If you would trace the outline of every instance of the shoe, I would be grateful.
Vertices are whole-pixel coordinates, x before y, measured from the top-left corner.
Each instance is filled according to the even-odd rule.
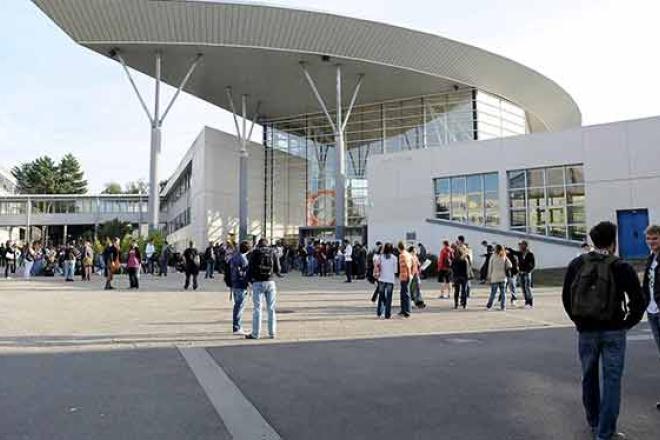
[[[527,304],[523,307],[526,309],[531,309],[534,307],[531,305]]]
[[[246,333],[243,329],[240,329],[233,331],[233,335],[240,335],[245,336],[246,334]]]
[[[487,305],[486,310],[487,311],[492,311],[495,310],[491,307],[493,306],[489,307]]]
[[[246,336],[245,334],[245,339],[252,340],[258,340],[259,338],[254,336],[251,334],[247,334]]]
[[[419,302],[421,303],[417,303],[416,306],[417,308],[422,309],[426,308],[426,304],[423,302]]]
[[[269,334],[268,339],[276,339],[276,335],[270,335]]]
[[[406,314],[404,312],[400,312],[396,315],[400,316],[404,316]]]
[[[624,440],[627,438],[625,434],[620,432],[613,434],[610,438],[610,440]]]
[[[408,313],[404,313],[403,316],[405,318],[409,318],[411,315]]]
[[[511,307],[518,307],[517,299],[516,301],[515,299],[511,301]]]

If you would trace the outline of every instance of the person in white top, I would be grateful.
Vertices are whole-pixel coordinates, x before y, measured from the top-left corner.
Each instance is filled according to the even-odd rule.
[[[651,298],[646,310],[649,324],[651,328],[659,353],[660,352],[660,278],[658,269],[660,257],[660,225],[650,225],[646,231],[646,240],[651,252],[647,262],[643,283],[643,292]],[[660,411],[660,400],[656,404],[656,408]]]
[[[352,256],[353,248],[349,240],[344,240],[344,251],[345,259],[344,257],[345,264],[346,278],[346,282],[351,283],[352,281],[352,270],[353,272]]]
[[[154,267],[153,258],[155,251],[155,247],[153,241],[154,240],[149,240],[145,248],[145,254],[147,262],[147,273],[153,274],[154,272]]]
[[[391,319],[391,308],[396,269],[398,264],[398,259],[393,254],[393,245],[390,243],[386,243],[383,248],[382,252],[378,258],[374,268],[374,276],[378,281],[378,293],[379,291],[377,310],[377,316],[380,318]]]

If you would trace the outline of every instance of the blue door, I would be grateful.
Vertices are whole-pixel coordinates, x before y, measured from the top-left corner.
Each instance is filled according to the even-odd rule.
[[[648,215],[648,210],[643,209],[633,210],[617,211],[619,243],[619,253],[621,257],[629,259],[640,258],[644,258],[650,253],[645,241],[645,230],[648,226],[649,222]]]

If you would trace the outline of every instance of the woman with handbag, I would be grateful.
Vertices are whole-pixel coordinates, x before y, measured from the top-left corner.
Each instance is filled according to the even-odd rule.
[[[133,242],[131,248],[128,253],[127,262],[127,269],[129,277],[129,285],[131,289],[139,289],[139,281],[138,274],[140,270],[141,264],[141,254],[139,249],[137,243]]]
[[[118,272],[120,267],[119,255],[120,253],[119,239],[115,238],[113,242],[110,238],[107,238],[106,245],[104,252],[104,260],[106,264],[106,269],[105,273],[106,277],[106,281],[105,290],[114,290],[114,287],[112,286],[112,282],[114,274]]]

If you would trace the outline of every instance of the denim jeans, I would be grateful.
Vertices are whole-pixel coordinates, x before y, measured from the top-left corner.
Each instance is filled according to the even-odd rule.
[[[232,288],[232,292],[234,301],[233,312],[233,332],[240,330],[242,327],[242,314],[244,310],[246,301],[245,301],[247,294],[247,289],[237,288]]]
[[[650,327],[660,355],[660,314],[647,314],[648,318],[648,322]]]
[[[421,290],[421,281],[419,275],[414,275],[410,285],[411,296],[414,304],[417,305],[423,304],[424,302],[423,296]]]
[[[519,283],[522,290],[526,305],[533,306],[533,296],[531,288],[531,274],[527,273],[520,273],[518,277]]]
[[[261,282],[255,281],[253,284],[253,312],[252,335],[255,338],[259,338],[261,326],[261,296],[264,295],[268,313],[268,332],[271,337],[275,337],[276,333],[276,313],[275,309],[276,293],[276,286],[274,281],[265,281]]]
[[[64,263],[64,276],[66,280],[74,280],[75,266],[76,263],[75,260],[65,260]]]
[[[617,330],[615,331],[585,331],[579,333],[579,354],[582,366],[583,378],[582,382],[583,400],[587,421],[597,435],[598,440],[609,440],[616,431],[617,418],[619,414],[621,395],[621,380],[624,368],[626,344],[626,330]],[[599,374],[599,364],[602,364],[603,384],[601,393]]]
[[[506,282],[506,288],[510,291],[511,295],[511,300],[514,301],[517,299],[516,294],[516,277],[514,276],[508,276]]]
[[[29,261],[25,260],[24,265],[24,277],[25,279],[29,279],[31,275],[32,268],[34,264],[34,261]]]
[[[487,308],[491,308],[495,299],[498,289],[500,293],[499,299],[500,301],[500,309],[504,309],[506,305],[506,297],[505,282],[495,282],[491,284],[491,290],[488,302],[487,303]]]
[[[468,284],[468,280],[461,278],[455,278],[453,283],[454,291],[454,307],[457,308],[459,304],[459,295],[460,297],[460,305],[464,308],[466,307],[467,303]]]
[[[214,276],[214,268],[215,266],[214,261],[210,260],[212,261],[208,261],[206,265],[206,271],[205,278],[213,278]]]
[[[353,261],[345,261],[345,265],[346,281],[348,282],[352,282],[353,268]]]
[[[312,256],[307,256],[307,276],[313,276],[315,271],[315,258]]]
[[[385,318],[389,319],[391,316],[391,310],[393,291],[394,285],[390,283],[378,281],[378,288],[379,294],[378,298],[377,315],[379,317],[384,314]]]
[[[405,281],[400,281],[400,313],[402,314],[409,315],[411,312],[411,301],[410,288],[409,290],[410,284],[410,279]]]

